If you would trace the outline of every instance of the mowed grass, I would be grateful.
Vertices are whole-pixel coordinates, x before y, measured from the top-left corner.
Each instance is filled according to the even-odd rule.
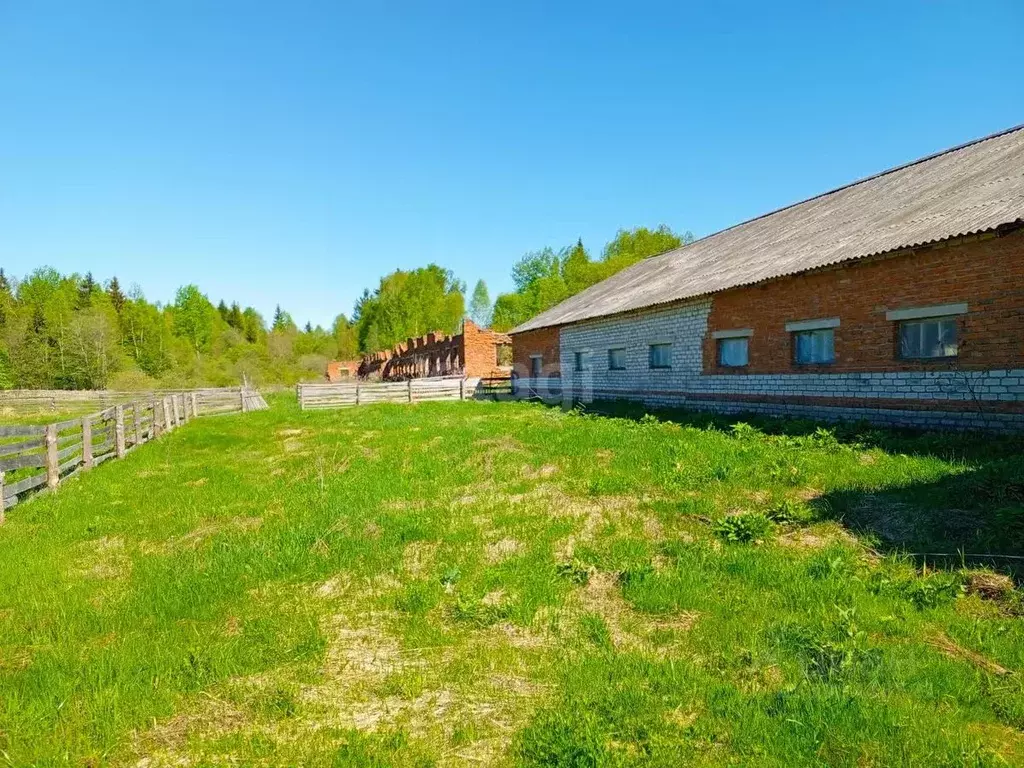
[[[1017,591],[989,572],[894,554],[903,546],[1024,554],[1024,482],[1019,441],[824,431],[792,423],[751,426],[705,419],[586,415],[522,403],[440,403],[301,413],[290,398],[277,398],[268,412],[204,418],[11,510],[0,532],[0,760],[13,765],[528,765],[975,766],[1024,764],[1024,628]]]

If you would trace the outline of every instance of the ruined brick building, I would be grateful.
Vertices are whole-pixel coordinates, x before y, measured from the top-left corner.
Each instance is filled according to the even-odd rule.
[[[406,344],[365,356],[358,369],[358,375],[363,378],[379,378],[385,380],[403,380],[413,378],[444,376],[463,376],[470,378],[506,377],[511,373],[512,347],[511,338],[506,334],[491,331],[465,319],[461,333],[450,336],[438,331],[420,337],[407,339]]]

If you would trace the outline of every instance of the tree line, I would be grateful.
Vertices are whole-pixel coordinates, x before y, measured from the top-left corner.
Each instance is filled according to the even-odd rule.
[[[595,259],[581,242],[558,250],[548,248],[527,254],[512,267],[514,291],[499,295],[492,304],[484,280],[477,283],[466,306],[466,286],[451,271],[434,264],[411,270],[398,270],[382,277],[376,289],[363,291],[350,318],[340,313],[329,329],[308,324],[299,329],[288,312],[278,306],[269,324],[255,308],[221,300],[215,305],[195,284],[180,287],[172,304],[151,303],[136,285],[125,293],[116,276],[101,284],[89,273],[64,275],[50,268],[40,268],[19,281],[0,270],[0,388],[62,389],[141,389],[236,385],[244,376],[256,384],[288,384],[322,377],[329,359],[351,359],[390,347],[434,330],[455,334],[466,316],[483,326],[505,331],[636,262],[692,241],[692,234],[679,235],[663,226],[619,231]]]
[[[194,285],[179,287],[173,303],[165,305],[148,301],[137,286],[125,292],[116,276],[101,285],[90,273],[63,275],[50,268],[38,269],[19,282],[0,270],[0,388],[65,389],[141,389],[236,385],[244,377],[256,383],[289,383],[322,375],[328,359],[356,356],[355,329],[344,315],[339,315],[330,330],[313,326],[298,329],[288,313],[278,308],[269,326],[256,309],[222,301],[215,305]]]

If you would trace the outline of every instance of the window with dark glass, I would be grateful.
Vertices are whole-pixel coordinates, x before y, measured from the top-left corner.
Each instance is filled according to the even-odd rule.
[[[575,371],[582,372],[591,370],[591,352],[588,350],[584,350],[575,352]]]
[[[922,359],[949,358],[958,356],[957,322],[955,317],[941,317],[899,322],[899,354],[902,359]]]
[[[749,339],[745,337],[739,337],[737,338],[723,338],[718,340],[718,362],[720,366],[729,367],[740,367],[748,365],[748,359]]]
[[[670,369],[672,366],[672,345],[669,343],[658,343],[649,345],[649,367],[652,369]]]
[[[626,348],[608,349],[608,366],[609,370],[621,371],[626,369]]]
[[[834,348],[834,328],[800,331],[793,333],[794,351],[794,361],[799,364],[828,364],[834,362],[835,357]]]

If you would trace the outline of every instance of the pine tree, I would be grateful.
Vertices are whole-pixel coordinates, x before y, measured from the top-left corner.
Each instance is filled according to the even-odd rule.
[[[91,272],[87,272],[84,278],[80,281],[79,286],[77,302],[78,308],[83,308],[91,306],[92,294],[96,286],[96,284]]]
[[[224,322],[228,322],[229,309],[227,305],[222,298],[217,305],[217,310],[219,315]]]
[[[126,301],[126,297],[122,291],[116,276],[111,279],[107,291],[112,305],[117,313],[120,314]]]
[[[304,328],[304,332],[308,334],[310,334],[313,332],[313,328],[310,321],[307,321],[307,322]]]
[[[234,301],[231,306],[227,317],[227,321],[230,326],[238,330],[242,330],[244,322],[243,314],[238,303]]]

